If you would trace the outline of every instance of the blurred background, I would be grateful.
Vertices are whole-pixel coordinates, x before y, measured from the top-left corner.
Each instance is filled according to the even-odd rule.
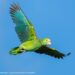
[[[0,72],[35,72],[35,74],[33,75],[75,75],[75,1],[73,0],[0,0]],[[33,24],[34,26],[38,37],[41,38],[47,37],[51,38],[52,42],[52,46],[51,47],[55,48],[60,51],[64,53],[72,52],[71,53],[71,55],[67,57],[66,56],[63,60],[61,59],[59,60],[52,57],[50,57],[46,55],[41,55],[34,53],[25,53],[15,56],[9,54],[10,49],[15,47],[19,45],[20,43],[20,41],[17,36],[14,28],[15,26],[15,25],[12,21],[9,13],[9,9],[11,4],[14,3],[14,2],[19,4],[24,12],[25,12],[25,14]],[[27,73],[26,75],[28,75]]]

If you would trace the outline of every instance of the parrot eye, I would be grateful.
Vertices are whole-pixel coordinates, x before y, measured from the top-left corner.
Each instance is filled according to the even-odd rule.
[[[48,41],[47,39],[46,42]]]

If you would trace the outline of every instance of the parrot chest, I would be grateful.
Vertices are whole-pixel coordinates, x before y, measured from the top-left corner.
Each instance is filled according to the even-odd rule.
[[[20,47],[26,50],[30,50],[29,51],[35,50],[41,47],[41,43],[40,42],[36,40],[31,40],[33,41],[28,41],[22,44]]]

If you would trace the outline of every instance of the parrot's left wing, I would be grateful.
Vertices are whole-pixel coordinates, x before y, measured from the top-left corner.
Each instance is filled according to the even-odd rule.
[[[47,46],[43,46],[41,47],[37,50],[35,51],[36,53],[45,54],[51,56],[52,56],[59,59],[60,58],[62,58],[66,56],[66,55],[54,49],[50,48],[47,47]],[[66,54],[69,55],[70,55],[70,53]]]
[[[32,24],[24,14],[22,10],[19,5],[14,3],[14,4],[11,5],[10,10],[10,14],[14,23],[16,24],[16,31],[21,42],[21,43],[26,41],[36,39],[37,38],[34,28]]]

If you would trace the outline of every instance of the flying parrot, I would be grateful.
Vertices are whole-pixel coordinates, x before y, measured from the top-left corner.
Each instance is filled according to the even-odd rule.
[[[13,55],[17,55],[24,52],[33,52],[41,54],[45,54],[51,56],[52,56],[59,59],[59,58],[63,58],[65,56],[70,55],[70,53],[66,54],[60,52],[55,49],[51,48],[49,48],[49,45],[51,45],[51,40],[48,38],[39,39],[36,35],[35,30],[32,24],[29,20],[25,14],[24,16],[24,13],[18,4],[14,3],[12,4],[11,5],[10,10],[10,14],[14,23],[17,24],[15,26],[15,30],[19,38],[21,43],[18,47],[13,48],[8,52]]]

